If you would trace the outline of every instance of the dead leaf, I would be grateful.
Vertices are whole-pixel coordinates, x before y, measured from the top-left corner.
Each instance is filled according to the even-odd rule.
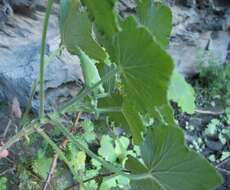
[[[15,96],[13,99],[11,110],[12,115],[17,118],[21,118],[22,116],[22,112],[20,106],[20,104],[17,98]]]

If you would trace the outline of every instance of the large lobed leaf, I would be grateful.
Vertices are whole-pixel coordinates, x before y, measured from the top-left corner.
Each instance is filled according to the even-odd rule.
[[[104,61],[106,58],[106,54],[102,47],[98,44],[92,36],[92,24],[89,19],[86,11],[82,10],[80,10],[80,4],[79,0],[61,0],[61,4],[60,17],[60,28],[62,44],[64,44],[70,53],[77,55],[79,54],[79,48],[80,48],[89,56],[97,60]]]
[[[116,15],[114,11],[114,7],[116,0],[82,0],[82,1],[87,8],[88,11],[91,18],[92,17],[94,19],[97,26],[100,32],[104,33],[107,37],[112,38],[112,37],[118,30],[118,23]]]
[[[169,42],[169,36],[171,32],[172,26],[172,14],[170,8],[163,4],[159,2],[155,2],[151,0],[137,0],[137,14],[136,16],[139,22],[144,26],[149,29],[153,37],[156,41],[162,48],[166,48]],[[174,71],[168,95],[169,95],[169,100],[174,100],[172,101],[177,102],[179,107],[181,107],[182,111],[190,114],[194,113],[195,107],[195,100],[194,91],[191,86],[187,83],[181,75],[175,71]]]
[[[163,127],[165,126],[149,129],[146,139],[142,145],[140,146],[141,150],[141,154],[144,164],[133,157],[129,157],[129,158],[126,162],[126,168],[130,170],[132,174],[136,174],[140,175],[143,179],[136,180],[132,180],[131,183],[132,190],[210,190],[215,187],[216,187],[222,183],[222,179],[218,173],[208,162],[208,161],[201,157],[197,153],[188,150],[184,144],[184,140],[183,133],[179,128],[171,127]]]
[[[172,14],[170,8],[165,5],[164,4],[159,2],[155,2],[152,0],[136,0],[137,2],[137,17],[140,23],[149,29],[153,36],[160,45],[164,48],[168,46],[169,40],[169,36],[171,32],[172,26]]]
[[[157,118],[161,117],[166,123],[173,123],[172,113],[170,108],[168,105],[167,92],[173,68],[173,63],[171,57],[163,50],[160,47],[154,40],[149,32],[145,28],[134,26],[132,21],[127,23],[132,23],[132,25],[126,24],[124,30],[117,35],[114,40],[114,59],[120,71],[124,88],[124,94],[122,112],[130,126],[130,130],[134,138],[134,143],[139,143],[141,140],[141,134],[144,130],[143,123],[139,115],[149,113],[151,117]]]

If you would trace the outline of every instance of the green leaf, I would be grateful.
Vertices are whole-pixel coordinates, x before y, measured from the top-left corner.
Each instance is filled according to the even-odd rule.
[[[173,68],[173,62],[170,56],[163,50],[160,47],[153,39],[150,33],[144,28],[139,28],[129,24],[125,24],[124,30],[114,37],[114,46],[115,54],[111,53],[113,59],[118,66],[118,68],[121,74],[122,82],[124,86],[124,92],[122,112],[129,125],[135,143],[140,143],[142,139],[141,132],[144,132],[144,126],[139,114],[148,114],[155,119],[160,119],[165,123],[174,123],[173,115],[171,109],[168,104],[167,93]]]
[[[128,153],[128,147],[130,143],[130,142],[129,138],[125,137],[119,137],[121,138],[117,138],[115,141],[115,152],[118,158],[122,161],[125,159]]]
[[[33,171],[37,173],[39,175],[45,179],[47,177],[48,173],[52,160],[52,158],[47,158],[47,156],[46,156],[44,151],[40,150],[38,153],[37,157],[34,161],[33,164],[32,168],[33,166]]]
[[[164,48],[168,46],[169,40],[169,36],[171,32],[172,26],[172,14],[170,8],[159,2],[155,2],[152,0],[137,0],[137,16],[140,23],[149,29],[149,30],[155,38],[156,41]]]
[[[67,146],[66,155],[68,160],[72,167],[74,171],[81,171],[81,172],[85,170],[86,155],[85,152],[78,150],[76,146],[71,142],[69,142]]]
[[[183,112],[188,112],[186,113],[193,114],[195,111],[195,94],[194,90],[191,85],[187,83],[182,75],[175,71],[174,72],[172,76],[171,83],[168,93],[168,97],[170,101],[171,100],[177,103],[180,108],[181,108]]]
[[[7,183],[8,179],[5,177],[0,177],[0,190],[6,190],[7,188]]]
[[[94,131],[94,125],[91,120],[83,120],[85,121],[81,122],[81,124],[84,130],[84,132],[83,136],[86,141],[86,142],[90,143],[96,139],[96,135]]]
[[[102,47],[98,44],[92,36],[92,24],[88,18],[86,11],[82,10],[80,10],[80,5],[79,0],[61,0],[60,21],[60,28],[62,44],[64,44],[70,53],[77,55],[79,54],[79,48],[81,48],[87,54],[91,57],[97,60],[104,61],[106,58],[106,54]]]
[[[99,99],[98,102],[98,108],[101,109],[115,108],[113,109],[118,111],[114,112],[108,112],[107,114],[111,120],[115,122],[117,125],[120,124],[122,125],[120,126],[126,129],[128,128],[128,124],[124,116],[121,111],[122,111],[121,108],[123,103],[123,99],[122,95],[118,92],[116,92],[107,97]]]
[[[143,163],[139,162],[138,160],[133,157],[129,157],[126,163],[126,168],[130,170],[132,174],[136,174],[140,175],[143,179],[136,180],[132,180],[131,183],[132,190],[194,190],[208,190],[213,189],[222,183],[222,178],[214,168],[208,162],[208,161],[201,157],[196,153],[187,149],[187,148],[184,144],[184,139],[183,132],[179,128],[173,127],[156,127],[149,130],[146,137],[144,142],[141,146],[141,152]]]
[[[101,81],[101,79],[96,66],[95,67],[96,62],[87,55],[81,50],[79,50],[79,56],[81,63],[81,68],[83,73],[85,85],[90,88],[100,81]],[[96,90],[100,92],[104,92],[103,86],[101,84]]]
[[[117,157],[115,151],[113,143],[113,139],[109,136],[107,135],[103,135],[101,140],[100,145],[101,146],[98,151],[98,154],[104,158],[108,161],[113,162],[115,161]]]
[[[114,9],[114,7],[116,0],[82,0],[82,1],[87,8],[88,11],[91,17],[94,19],[98,29],[101,33],[103,33],[109,38],[111,38],[118,30],[118,23],[116,15]]]

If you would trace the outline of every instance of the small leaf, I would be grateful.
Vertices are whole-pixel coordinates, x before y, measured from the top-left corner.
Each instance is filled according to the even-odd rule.
[[[215,169],[208,162],[208,161],[201,157],[197,153],[188,150],[184,143],[184,139],[183,132],[179,128],[173,127],[154,127],[156,128],[149,129],[145,141],[141,146],[141,152],[142,158],[144,163],[139,162],[136,158],[130,156],[126,163],[126,168],[130,170],[134,174],[142,176],[142,179],[136,180],[132,180],[131,183],[132,190],[167,190],[171,189],[176,190],[208,190],[213,189],[222,183],[223,181],[221,177]]]
[[[104,158],[105,158],[105,160],[112,162],[114,162],[116,159],[117,158],[116,155],[114,148],[113,142],[111,137],[107,135],[103,135],[100,143],[101,146],[98,151],[98,154]]]
[[[81,50],[79,50],[79,56],[81,63],[81,68],[83,73],[84,79],[84,81],[87,87],[91,87],[100,81],[101,81],[101,79],[96,66],[95,67],[96,62],[93,60]],[[104,92],[103,86],[101,85],[99,85],[97,89],[97,91],[102,92]]]
[[[84,135],[83,133],[84,138],[86,141],[86,142],[90,143],[96,139],[96,135],[94,131],[94,125],[91,120],[83,120],[85,121],[81,122],[81,124],[84,130]]]
[[[174,70],[172,77],[170,87],[168,92],[168,96],[169,100],[171,100],[177,103],[180,108],[181,108],[183,112],[185,112],[189,114],[193,114],[195,111],[195,93],[191,85],[186,82],[182,75],[175,71]]]
[[[115,152],[118,158],[121,159],[122,162],[126,157],[128,153],[128,147],[130,143],[129,139],[126,137],[121,137],[115,140]]]
[[[35,172],[42,177],[45,178],[47,177],[48,173],[52,160],[51,158],[47,158],[45,155],[45,154],[41,149],[38,153],[37,157],[34,161],[32,166],[34,171]]]
[[[140,23],[146,27],[147,27],[154,37],[157,42],[158,43],[164,48],[168,46],[169,40],[169,36],[171,32],[172,26],[172,14],[170,8],[165,5],[164,4],[159,2],[155,2],[152,0],[135,0],[138,2],[137,11],[137,16]]]
[[[80,10],[80,1],[78,0],[61,0],[60,21],[60,26],[61,38],[62,42],[66,47],[70,53],[77,55],[79,54],[79,48],[81,48],[87,54],[91,57],[97,60],[104,61],[106,58],[106,54],[102,47],[100,46],[92,36],[92,24],[88,18],[86,11],[84,11]]]
[[[0,190],[7,190],[7,183],[8,179],[5,177],[0,177]]]

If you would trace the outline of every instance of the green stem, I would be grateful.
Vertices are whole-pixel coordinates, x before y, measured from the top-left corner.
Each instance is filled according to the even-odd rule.
[[[92,90],[96,89],[98,86],[111,77],[116,73],[116,70],[113,70],[113,72],[108,73],[103,79],[92,87],[90,88],[85,89],[73,99],[68,102],[61,107],[58,111],[54,112],[49,115],[50,118],[54,118],[61,113],[62,113],[69,109],[73,104],[83,100],[82,99],[86,96],[89,95]],[[37,131],[34,129],[34,125],[39,125],[41,124],[37,121],[39,120],[35,120],[33,121],[25,127],[18,133],[7,141],[0,149],[0,152],[9,148],[15,143],[22,139],[23,137],[28,136]]]
[[[65,112],[69,110],[68,109],[72,107],[72,105],[76,104],[78,102],[82,101],[82,99],[86,97],[88,95],[90,95],[90,93],[103,83],[111,78],[116,74],[117,70],[115,69],[113,69],[113,70],[105,75],[101,80],[91,87],[90,88],[86,88],[83,90],[75,97],[63,105],[59,108],[58,108],[56,112],[52,113],[51,113],[49,117],[53,118],[51,117],[55,116],[54,117],[57,115],[65,113]]]
[[[65,136],[71,140],[71,142],[75,143],[75,144],[79,149],[83,151],[89,156],[99,162],[107,169],[112,172],[113,172],[117,175],[121,175],[134,180],[139,180],[148,178],[152,178],[151,174],[147,173],[141,174],[132,174],[125,172],[123,168],[121,166],[112,164],[113,163],[108,162],[102,158],[97,155],[89,149],[86,147],[79,141],[70,133],[68,131],[59,121],[53,120],[46,121],[54,125],[60,130],[62,131]]]
[[[23,115],[22,119],[20,123],[22,124],[20,125],[24,125],[26,120],[26,115],[27,117],[31,109],[32,105],[32,101],[34,96],[36,92],[37,87],[39,84],[39,80],[38,78],[33,82],[32,89],[28,102],[28,106],[27,104],[25,112]],[[48,63],[52,61],[63,49],[62,45],[61,47],[60,47],[51,53],[49,56],[45,61],[45,68],[48,64]]]
[[[34,126],[38,124],[38,122],[39,121],[35,120],[31,122],[28,126],[24,128],[19,132],[8,140],[4,145],[0,147],[0,152],[4,151],[2,150],[6,150],[8,149],[14,144],[20,140],[24,137],[28,136],[32,134],[36,131]]]
[[[63,160],[70,170],[71,172],[80,184],[81,181],[76,173],[73,169],[72,165],[71,165],[61,149],[54,143],[56,142],[53,142],[51,138],[44,132],[42,128],[38,127],[35,127],[37,133],[42,136],[47,143],[52,147],[57,154],[60,159]]]
[[[97,108],[96,111],[98,114],[106,113],[110,113],[113,112],[111,113],[116,112],[121,112],[121,107],[109,107],[107,108]]]
[[[46,43],[46,39],[48,27],[48,23],[52,8],[52,7],[54,0],[48,0],[47,10],[45,16],[44,25],[43,25],[42,42],[41,47],[40,64],[40,81],[39,79],[40,85],[40,107],[39,114],[41,120],[44,116],[44,102],[45,96],[44,87],[44,83],[45,61],[45,57]]]

